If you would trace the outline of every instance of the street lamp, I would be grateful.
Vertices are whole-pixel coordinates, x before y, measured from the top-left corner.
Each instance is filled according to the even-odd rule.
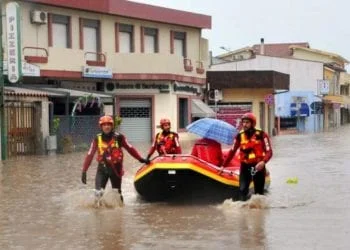
[[[220,46],[219,48],[228,52],[231,52],[231,49],[229,48],[223,47],[225,46]]]

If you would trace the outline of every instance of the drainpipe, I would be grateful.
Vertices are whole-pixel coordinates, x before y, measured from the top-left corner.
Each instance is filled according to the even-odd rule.
[[[2,160],[6,160],[7,156],[7,138],[6,134],[5,117],[5,108],[4,103],[5,105],[4,96],[4,85],[3,66],[3,49],[2,45],[3,39],[2,41],[3,36],[2,31],[3,28],[2,23],[2,17],[3,19],[2,12],[2,4],[0,1],[0,107],[1,133],[1,158]]]

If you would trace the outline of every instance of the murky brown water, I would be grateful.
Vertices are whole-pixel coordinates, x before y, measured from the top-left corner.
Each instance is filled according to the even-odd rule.
[[[269,194],[265,197],[255,197],[248,203],[226,201],[219,205],[172,204],[162,203],[149,204],[138,200],[132,183],[134,174],[139,164],[128,156],[126,167],[127,172],[123,182],[123,189],[126,206],[122,208],[106,209],[95,209],[90,205],[93,198],[93,183],[96,166],[92,165],[88,173],[88,186],[80,184],[80,172],[84,154],[78,153],[46,157],[25,157],[0,163],[0,249],[246,249],[349,249],[350,224],[350,194],[349,190],[350,174],[350,127],[346,126],[337,131],[311,135],[288,135],[273,138],[275,154],[269,166],[273,178]],[[298,177],[298,184],[287,184],[286,180],[293,177]],[[145,153],[149,145],[136,145]]]

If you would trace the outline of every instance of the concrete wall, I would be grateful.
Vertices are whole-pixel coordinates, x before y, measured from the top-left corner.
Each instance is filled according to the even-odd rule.
[[[313,91],[316,95],[317,91],[317,80],[323,79],[323,63],[283,58],[275,57],[263,56],[257,55],[256,58],[236,62],[232,62],[214,65],[209,69],[214,71],[223,70],[243,71],[248,70],[272,70],[291,75],[290,76],[290,91],[298,90]]]
[[[250,51],[243,51],[233,54],[228,55],[224,57],[219,58],[226,61],[236,61],[250,59],[252,56],[252,52]]]
[[[340,65],[344,66],[344,61],[340,60],[335,57],[328,56],[320,53],[316,53],[311,51],[308,51],[300,49],[294,49],[293,56],[293,58],[306,60],[315,61],[326,63],[330,63],[335,62]]]

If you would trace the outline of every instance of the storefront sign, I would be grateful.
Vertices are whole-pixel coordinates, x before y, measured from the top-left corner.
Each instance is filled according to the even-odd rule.
[[[83,69],[83,77],[96,78],[106,78],[111,79],[113,76],[112,69],[104,67],[85,66],[84,66]]]
[[[107,86],[108,90],[112,91],[114,89],[151,89],[168,90],[169,88],[169,84],[157,83],[135,82],[137,83],[121,83],[118,82],[114,83],[107,83]]]
[[[187,85],[184,85],[174,84],[174,92],[187,92],[195,94],[200,94],[198,87],[191,86]]]
[[[26,62],[22,62],[22,72],[23,76],[27,76],[38,77],[40,76],[40,67],[36,65],[30,64]],[[4,75],[8,75],[8,68],[7,61],[4,61],[3,64],[3,73]]]
[[[7,44],[7,61],[8,75],[8,79],[11,83],[15,83],[19,81],[22,76],[21,53],[20,47],[21,43],[20,36],[20,25],[19,10],[19,6],[16,2],[11,2],[6,5],[6,18],[7,40],[6,38]]]

